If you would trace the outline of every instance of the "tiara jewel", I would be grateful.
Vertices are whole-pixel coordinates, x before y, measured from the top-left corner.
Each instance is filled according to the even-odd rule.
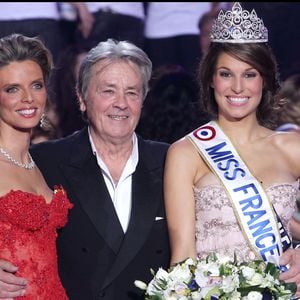
[[[263,22],[262,19],[258,18],[254,8],[251,13],[247,10],[243,10],[239,2],[235,2],[232,7],[232,9],[225,12],[222,9],[219,13],[217,19],[215,19],[213,23],[210,37],[212,42],[227,43],[262,43],[268,41],[268,31]]]

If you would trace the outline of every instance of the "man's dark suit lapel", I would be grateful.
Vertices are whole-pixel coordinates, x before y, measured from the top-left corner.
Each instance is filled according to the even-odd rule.
[[[86,130],[80,138],[70,154],[70,160],[67,165],[62,167],[62,172],[64,172],[69,181],[70,189],[74,190],[74,195],[77,195],[81,206],[89,217],[99,233],[113,251],[117,253],[124,237],[124,235],[118,218],[108,191],[105,184],[103,176],[97,163],[96,158],[92,153],[91,147],[88,138],[88,134]]]
[[[139,162],[136,171],[133,176],[132,189],[132,205],[131,216],[129,226],[117,257],[109,273],[107,274],[106,279],[102,287],[103,289],[112,282],[118,275],[131,261],[139,251],[147,239],[155,218],[158,207],[162,195],[161,184],[161,176],[156,173],[157,168],[161,169],[161,166],[154,162],[149,149],[144,149],[144,142],[139,139]]]

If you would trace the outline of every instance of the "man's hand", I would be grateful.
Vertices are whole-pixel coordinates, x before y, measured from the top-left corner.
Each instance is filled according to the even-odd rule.
[[[9,300],[13,300],[13,298],[24,295],[26,291],[27,284],[27,280],[16,276],[13,274],[17,271],[17,267],[10,263],[10,262],[3,260],[0,259],[0,299]]]

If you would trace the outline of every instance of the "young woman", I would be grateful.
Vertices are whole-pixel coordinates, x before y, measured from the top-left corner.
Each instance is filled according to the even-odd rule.
[[[46,86],[52,66],[52,60],[49,52],[38,38],[31,38],[16,34],[0,39],[0,173],[2,174],[0,182],[0,258],[11,262],[19,268],[14,271],[20,276],[29,280],[24,283],[24,299],[67,299],[65,291],[60,282],[57,268],[56,245],[56,229],[63,226],[67,220],[67,213],[71,205],[63,189],[55,186],[53,191],[48,187],[41,173],[35,164],[28,151],[32,130],[39,122],[44,111],[47,98]],[[11,289],[10,298],[14,297],[14,291]]]
[[[280,275],[283,280],[300,283],[300,250],[290,248],[289,227],[295,207],[297,192],[297,182],[300,175],[300,137],[298,133],[279,133],[272,130],[272,118],[277,106],[275,94],[279,86],[275,59],[267,43],[267,31],[259,17],[249,18],[250,13],[242,9],[239,3],[235,3],[228,13],[221,12],[212,27],[212,44],[199,69],[199,77],[204,105],[215,117],[211,122],[195,130],[190,134],[171,145],[167,156],[164,187],[167,217],[172,252],[171,265],[190,257],[205,257],[210,251],[234,257],[234,252],[240,261],[258,258],[284,265],[289,264],[289,270]]]

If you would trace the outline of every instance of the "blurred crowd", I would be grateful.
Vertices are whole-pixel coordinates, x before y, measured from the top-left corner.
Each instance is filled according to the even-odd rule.
[[[209,120],[209,116],[201,111],[201,101],[196,79],[197,68],[202,57],[206,52],[210,44],[209,33],[214,19],[221,9],[227,9],[233,2],[116,2],[1,2],[0,7],[0,37],[13,33],[21,33],[25,35],[41,37],[52,53],[56,67],[52,77],[47,112],[47,126],[37,127],[32,136],[33,143],[49,139],[63,137],[81,129],[85,124],[78,107],[76,91],[76,80],[80,64],[89,49],[108,38],[130,41],[145,50],[153,64],[153,77],[150,83],[150,91],[145,102],[137,132],[145,138],[163,141],[171,143]],[[270,32],[270,44],[276,54],[281,82],[288,81],[282,88],[282,106],[277,122],[279,130],[288,130],[300,124],[298,111],[299,107],[291,90],[299,93],[300,60],[298,55],[300,48],[300,17],[300,3],[280,2],[242,2],[245,9],[255,8],[257,14],[261,16]],[[282,124],[295,124],[295,126],[287,125],[280,127]]]

